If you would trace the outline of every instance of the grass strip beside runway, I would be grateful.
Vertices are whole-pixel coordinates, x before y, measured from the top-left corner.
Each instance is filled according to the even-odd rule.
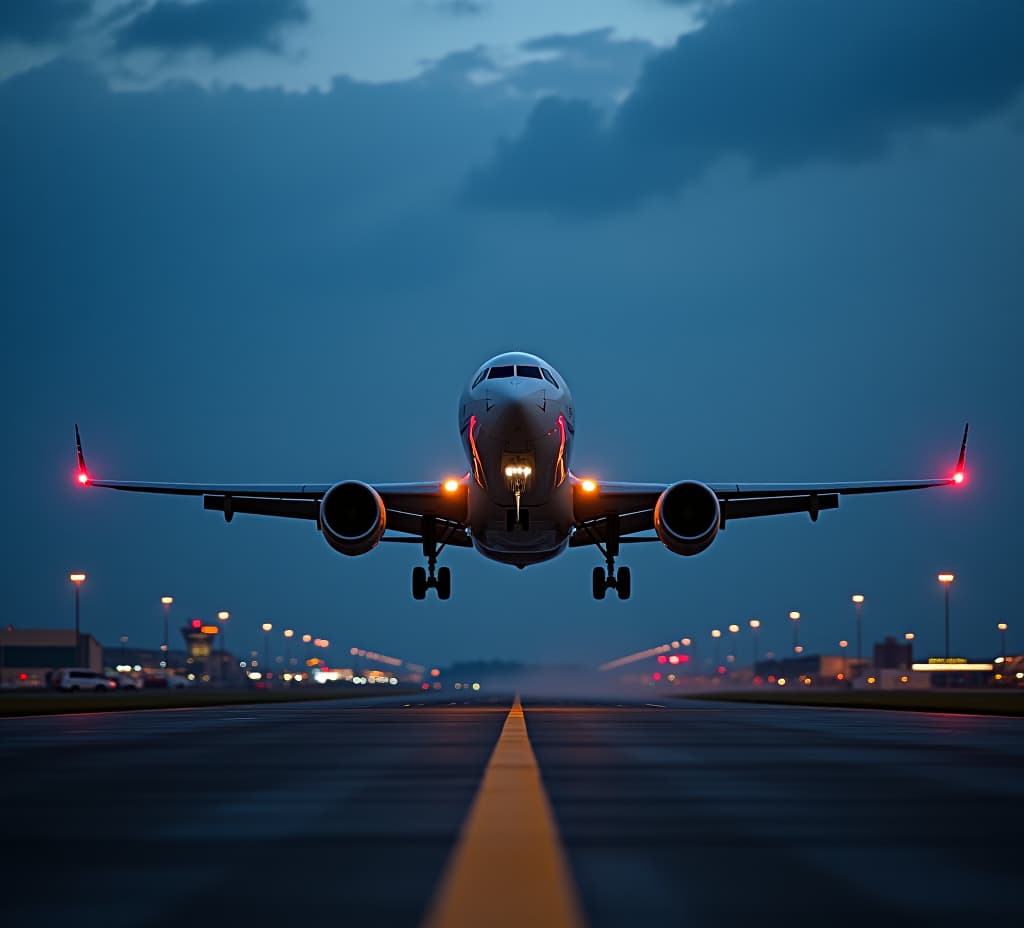
[[[68,713],[203,707],[317,700],[336,700],[418,694],[420,689],[397,686],[382,686],[339,688],[318,686],[285,688],[279,690],[219,689],[192,688],[181,690],[150,690],[101,693],[68,693],[27,690],[0,693],[0,717],[10,717]]]
[[[773,688],[768,690],[744,690],[680,695],[679,698],[736,702],[783,704],[843,708],[856,708],[1017,716],[1024,716],[1024,691],[894,691],[814,691]]]

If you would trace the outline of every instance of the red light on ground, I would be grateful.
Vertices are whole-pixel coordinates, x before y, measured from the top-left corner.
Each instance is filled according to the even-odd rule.
[[[200,619],[192,619],[191,622],[191,626],[193,629],[197,629],[201,627],[202,623]]]
[[[726,674],[727,670],[725,666],[721,665],[719,665],[717,669],[717,673],[721,675],[722,675]]]
[[[690,661],[690,656],[685,654],[681,655],[678,655],[678,659],[679,663],[686,663]]]
[[[81,470],[77,475],[77,480],[80,485],[87,485],[90,479],[87,473]]]
[[[663,664],[667,663],[669,658],[665,655],[659,655],[657,659],[658,663]]]
[[[958,472],[953,475],[953,479],[954,483],[958,484],[962,484],[965,480],[965,476],[964,472]]]
[[[662,676],[660,672],[654,672],[652,675],[652,679],[655,681],[660,681]]]
[[[422,684],[421,689],[424,690],[429,690],[430,688],[430,684],[426,682]]]

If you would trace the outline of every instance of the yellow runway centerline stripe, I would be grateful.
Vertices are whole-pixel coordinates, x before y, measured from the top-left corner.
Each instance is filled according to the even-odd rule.
[[[464,928],[468,926],[514,926],[518,928],[583,928],[585,922],[529,738],[521,702],[517,694],[505,723],[426,919],[424,928]]]

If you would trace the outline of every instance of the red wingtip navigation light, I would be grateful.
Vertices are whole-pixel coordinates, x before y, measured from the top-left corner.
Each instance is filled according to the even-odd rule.
[[[957,471],[953,476],[953,482],[958,485],[963,483],[965,479],[965,473],[962,471]]]
[[[88,484],[90,479],[88,474],[84,471],[79,471],[77,475],[77,481],[80,485],[84,486]]]

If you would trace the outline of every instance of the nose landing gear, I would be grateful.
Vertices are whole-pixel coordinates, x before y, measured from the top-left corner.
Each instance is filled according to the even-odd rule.
[[[428,567],[416,566],[412,573],[412,595],[415,600],[424,600],[428,589],[436,589],[439,600],[448,600],[451,595],[451,571],[446,565],[436,569],[437,558],[447,542],[438,544],[436,538],[436,519],[432,516],[424,516],[422,521],[423,531],[423,552],[428,560]]]
[[[631,594],[631,569],[626,566],[615,569],[615,559],[619,552],[619,525],[618,516],[613,514],[605,517],[605,538],[603,546],[586,523],[583,527],[594,539],[594,543],[605,557],[606,568],[594,567],[592,574],[592,591],[594,599],[603,600],[608,589],[615,589],[619,600],[628,600]]]

